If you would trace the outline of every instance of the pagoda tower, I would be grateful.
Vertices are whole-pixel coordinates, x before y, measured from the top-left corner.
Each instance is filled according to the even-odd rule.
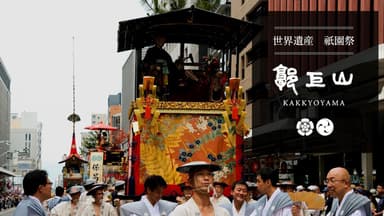
[[[73,113],[69,115],[67,119],[72,122],[72,129],[73,127],[71,147],[69,155],[63,160],[58,163],[66,163],[62,170],[63,182],[63,188],[67,188],[73,185],[81,185],[83,182],[83,173],[84,175],[83,163],[89,163],[85,160],[83,160],[77,151],[75,132],[75,123],[80,121],[80,117],[75,112],[75,77],[74,56],[74,50],[73,53],[73,101],[72,99],[73,105]],[[73,39],[73,45],[74,43],[74,37]]]

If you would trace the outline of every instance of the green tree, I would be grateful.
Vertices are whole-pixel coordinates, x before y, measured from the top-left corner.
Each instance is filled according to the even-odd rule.
[[[83,137],[81,146],[80,147],[80,154],[84,156],[86,156],[90,149],[95,149],[98,142],[98,132],[94,131],[90,131],[88,136]]]
[[[164,13],[171,11],[180,9],[185,8],[186,4],[186,0],[140,0],[142,4],[147,10],[151,12],[152,13],[148,13],[148,15],[154,15]],[[219,0],[197,0],[195,4],[196,7],[202,9],[210,11],[215,11],[220,5],[221,1]]]
[[[214,11],[220,6],[220,2],[222,1],[218,0],[197,0],[196,4],[194,5],[198,8],[210,11]]]
[[[148,15],[154,15],[163,13],[184,8],[186,4],[186,0],[140,0],[142,4],[147,10],[151,12],[152,13],[148,13]]]

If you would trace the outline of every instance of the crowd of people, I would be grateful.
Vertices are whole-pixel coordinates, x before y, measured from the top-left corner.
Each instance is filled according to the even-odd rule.
[[[188,176],[188,182],[180,184],[183,194],[176,198],[177,202],[170,201],[162,199],[162,194],[167,185],[163,177],[158,175],[149,175],[144,182],[144,193],[139,201],[126,201],[118,199],[124,190],[124,181],[116,182],[114,190],[108,190],[107,184],[101,184],[89,179],[82,185],[71,186],[66,192],[60,185],[55,190],[55,196],[51,198],[52,183],[49,179],[46,170],[34,170],[26,174],[23,180],[24,196],[14,212],[14,216],[37,215],[65,216],[69,215],[122,216],[194,216],[198,215],[233,216],[316,216],[324,215],[329,216],[379,216],[383,214],[384,204],[384,187],[382,183],[378,184],[376,190],[368,194],[363,192],[361,188],[355,187],[351,184],[349,172],[344,168],[338,167],[329,170],[325,181],[326,185],[322,192],[317,185],[312,185],[306,188],[297,186],[292,193],[300,192],[304,190],[310,191],[324,198],[325,201],[320,211],[309,211],[305,201],[293,200],[288,191],[293,190],[279,185],[278,173],[273,168],[265,167],[258,170],[255,183],[238,180],[229,185],[223,182],[213,182],[214,172],[220,170],[220,166],[201,161],[194,161],[180,166],[175,170]],[[226,197],[223,193],[225,187],[230,187],[230,198]]]
[[[22,198],[22,194],[21,193],[16,191],[11,191],[13,192],[6,192],[0,193],[0,211],[11,208],[16,207]]]

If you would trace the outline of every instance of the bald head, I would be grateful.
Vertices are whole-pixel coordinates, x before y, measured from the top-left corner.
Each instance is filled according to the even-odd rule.
[[[337,167],[332,169],[328,172],[327,178],[329,176],[335,177],[333,178],[344,180],[349,186],[350,184],[350,176],[348,170],[344,169],[346,168],[341,167]]]
[[[331,196],[337,198],[341,201],[346,193],[351,190],[350,176],[348,171],[345,168],[341,167],[337,167],[330,170],[327,175],[327,185],[329,192]]]

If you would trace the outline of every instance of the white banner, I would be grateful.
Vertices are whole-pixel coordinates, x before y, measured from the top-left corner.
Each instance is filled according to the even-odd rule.
[[[89,177],[96,180],[96,183],[103,183],[103,152],[91,152],[90,155],[90,175]]]

